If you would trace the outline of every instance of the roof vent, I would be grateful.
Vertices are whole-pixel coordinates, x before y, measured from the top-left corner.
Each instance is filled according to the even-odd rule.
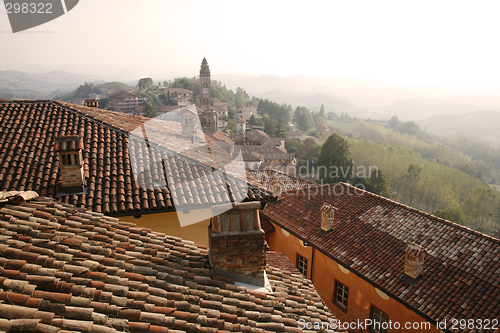
[[[404,277],[411,282],[413,282],[420,278],[422,274],[424,266],[424,261],[427,253],[423,247],[419,245],[412,243],[407,243],[405,250],[404,273]]]
[[[328,204],[325,203],[321,206],[320,210],[321,214],[321,229],[326,232],[331,230],[333,226],[334,214],[336,210],[338,209]]]
[[[63,136],[56,138],[54,150],[59,153],[59,158],[63,195],[77,194],[85,192],[84,181],[85,183],[84,173],[82,151],[84,147],[83,141],[81,137],[76,135],[69,135],[67,136]]]

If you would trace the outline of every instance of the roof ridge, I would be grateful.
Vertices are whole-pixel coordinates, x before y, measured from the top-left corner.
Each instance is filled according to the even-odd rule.
[[[92,121],[96,123],[112,129],[127,135],[131,134],[132,131],[127,130],[119,127],[113,124],[108,123],[102,120],[96,118],[94,115],[88,114],[78,108],[84,108],[90,111],[97,108],[94,108],[81,105],[78,105],[62,101],[51,100],[52,103],[68,109],[68,111],[75,112],[83,116],[83,117],[92,119]],[[147,121],[148,118],[138,115],[133,115],[120,112],[116,111],[101,109],[97,109],[109,113],[117,113],[121,115],[127,115],[138,119]]]

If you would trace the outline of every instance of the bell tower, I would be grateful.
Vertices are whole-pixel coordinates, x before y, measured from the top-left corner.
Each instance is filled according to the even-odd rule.
[[[201,66],[200,73],[201,92],[200,90],[200,102],[201,106],[209,106],[211,102],[210,99],[210,72],[209,67],[207,61],[204,56]]]

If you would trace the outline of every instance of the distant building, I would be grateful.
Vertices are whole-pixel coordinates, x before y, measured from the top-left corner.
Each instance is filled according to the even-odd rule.
[[[328,127],[324,124],[320,124],[316,126],[316,135],[319,136],[326,132],[328,132]]]
[[[259,169],[264,168],[269,169],[276,166],[285,167],[289,165],[295,165],[295,154],[291,153],[287,153],[285,149],[281,149],[275,146],[241,146],[235,145],[235,152],[241,152],[244,162],[245,169]],[[291,173],[295,174],[295,170],[290,170]]]
[[[244,108],[238,110],[236,116],[243,119],[248,120],[250,119],[252,115],[255,116],[257,116],[257,108],[253,106],[248,106]]]
[[[138,106],[144,106],[148,101],[144,98],[140,98],[134,94],[129,92],[124,91],[120,91],[111,95],[108,97],[109,103],[109,109],[116,111],[133,114]]]
[[[328,112],[327,115],[327,119],[332,120],[334,120],[338,118],[338,115],[334,112]]]
[[[235,118],[237,119],[233,120],[236,125],[236,132],[239,133],[244,133],[246,129],[246,120],[242,118]]]
[[[303,131],[299,130],[293,130],[291,131],[286,131],[285,133],[285,137],[291,139],[301,140],[302,139]]]
[[[173,100],[179,100],[186,99],[188,100],[192,98],[193,94],[193,92],[189,90],[182,88],[168,88],[168,93],[170,94],[170,98]]]
[[[253,129],[235,137],[233,139],[236,145],[255,146],[275,146],[280,148],[284,150],[285,146],[285,140],[282,138],[271,138],[269,135],[262,131],[257,129]]]

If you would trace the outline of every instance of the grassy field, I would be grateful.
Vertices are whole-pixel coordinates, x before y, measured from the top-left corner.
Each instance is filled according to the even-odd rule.
[[[140,97],[148,98],[151,102],[153,106],[158,106],[160,105],[156,99],[156,98],[154,93],[150,93],[142,91],[138,91],[137,94]]]
[[[500,192],[500,185],[489,184],[489,185],[491,188],[495,188],[496,190]]]

